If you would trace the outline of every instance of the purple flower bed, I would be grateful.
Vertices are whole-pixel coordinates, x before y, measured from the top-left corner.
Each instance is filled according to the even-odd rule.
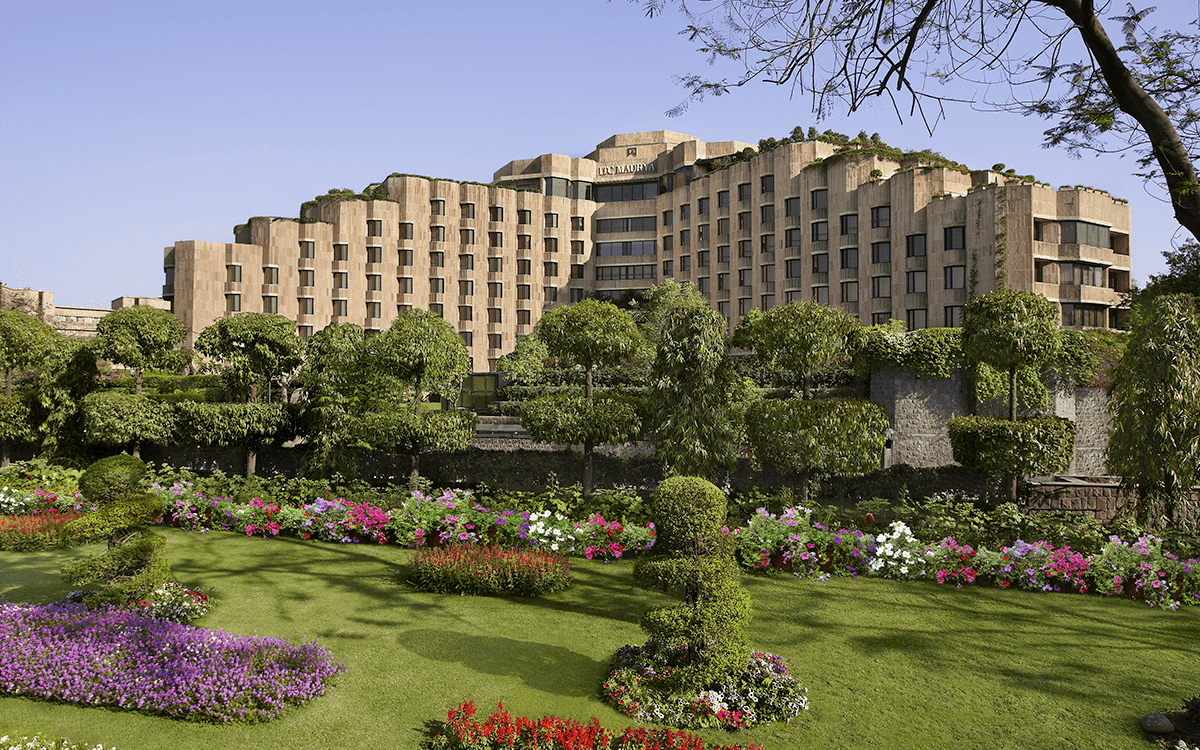
[[[0,603],[0,692],[85,705],[105,706],[144,711],[193,721],[256,722],[279,717],[288,706],[296,706],[324,694],[329,681],[346,669],[325,648],[314,642],[290,643],[283,638],[243,635],[139,617],[134,612],[67,604],[35,605]]]

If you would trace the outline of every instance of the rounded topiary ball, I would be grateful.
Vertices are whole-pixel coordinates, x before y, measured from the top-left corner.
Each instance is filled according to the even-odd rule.
[[[102,507],[123,501],[143,491],[142,481],[147,471],[145,463],[138,458],[125,454],[120,454],[98,460],[86,469],[79,479],[79,491],[87,501]]]
[[[698,551],[697,547],[706,547],[713,540],[720,539],[722,526],[726,521],[727,501],[723,492],[713,484],[699,477],[676,476],[664,480],[657,488],[651,500],[650,509],[656,523],[656,548],[673,551]]]

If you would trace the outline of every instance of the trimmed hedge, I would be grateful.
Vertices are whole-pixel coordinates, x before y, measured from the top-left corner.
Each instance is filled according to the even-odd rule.
[[[966,467],[997,476],[1012,473],[1038,476],[1051,475],[1068,467],[1073,456],[1075,437],[1075,424],[1068,419],[1057,417],[1028,417],[1013,421],[979,416],[966,416],[949,419],[948,425],[954,460]]]

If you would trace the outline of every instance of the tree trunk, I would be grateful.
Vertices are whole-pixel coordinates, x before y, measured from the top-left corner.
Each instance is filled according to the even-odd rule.
[[[256,468],[257,449],[253,446],[247,448],[246,478],[254,476]]]
[[[250,392],[249,397],[250,403],[258,403],[258,385],[256,381],[252,381],[250,385]]]
[[[142,395],[143,383],[143,370],[140,368],[134,370],[134,395],[138,396]]]
[[[134,458],[140,458],[140,454],[141,440],[134,440],[132,446],[131,453]]]
[[[810,487],[811,483],[811,469],[806,467],[799,472],[800,476],[800,493],[799,504],[807,508],[809,504]]]
[[[418,489],[418,484],[420,476],[419,471],[419,449],[413,449],[410,455],[410,464],[409,487],[410,492]]]
[[[1009,374],[1009,399],[1008,418],[1011,422],[1016,420],[1017,386],[1016,369],[1016,365],[1010,365]]]
[[[7,441],[0,441],[0,468],[4,468],[8,466],[10,461],[9,456],[9,449]]]
[[[12,394],[13,368],[9,367],[5,369],[5,378],[4,393],[5,397],[10,397]]]
[[[1009,502],[1016,504],[1018,499],[1019,479],[1019,475],[1015,472],[1004,475],[1005,491]]]
[[[583,445],[584,463],[584,472],[582,490],[582,497],[586,500],[591,497],[593,490],[594,464],[594,443],[591,441],[585,441]]]

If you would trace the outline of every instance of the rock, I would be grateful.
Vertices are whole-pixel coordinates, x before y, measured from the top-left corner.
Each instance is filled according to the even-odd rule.
[[[1142,717],[1141,722],[1141,726],[1144,731],[1154,734],[1168,734],[1174,731],[1174,726],[1164,714],[1160,713],[1150,713]]]

